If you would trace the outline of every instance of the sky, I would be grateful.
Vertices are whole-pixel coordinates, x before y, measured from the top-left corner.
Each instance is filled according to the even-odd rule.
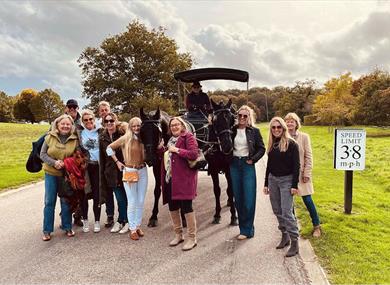
[[[214,67],[225,67],[246,70],[250,76],[249,87],[274,87],[279,85],[292,86],[297,81],[316,79],[319,86],[331,78],[350,71],[355,79],[377,67],[390,71],[390,1],[212,1],[47,1],[1,1],[0,8],[0,90],[14,96],[27,87],[39,90],[50,88],[59,93],[64,101],[75,97],[81,105],[88,103],[82,96],[82,79],[77,60],[86,47],[98,47],[105,38],[124,32],[128,23],[137,19],[151,29],[159,26],[166,27],[166,34],[177,42],[180,52],[191,52],[195,61],[193,68]],[[247,84],[223,81],[210,81],[202,83],[204,91],[231,88],[245,89]]]

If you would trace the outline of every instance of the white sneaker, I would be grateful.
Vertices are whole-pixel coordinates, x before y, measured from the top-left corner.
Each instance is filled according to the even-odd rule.
[[[94,233],[96,233],[100,232],[101,228],[100,226],[100,222],[99,221],[95,221],[94,226]]]
[[[117,222],[116,221],[110,232],[113,233],[118,233],[122,228],[123,227],[121,223]]]
[[[128,232],[129,230],[129,225],[127,222],[119,232],[119,234],[124,234]]]
[[[89,232],[89,224],[88,220],[82,220],[83,226],[83,232],[85,233]]]

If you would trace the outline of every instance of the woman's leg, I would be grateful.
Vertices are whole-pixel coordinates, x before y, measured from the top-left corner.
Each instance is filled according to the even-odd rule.
[[[70,231],[72,228],[72,217],[71,213],[70,206],[67,201],[63,198],[60,198],[61,208],[61,219],[62,229],[66,231]]]
[[[139,181],[135,184],[137,184],[137,188],[136,207],[136,226],[139,227],[141,226],[144,206],[144,204],[147,188],[148,180],[147,167],[145,167],[137,171],[139,175]]]
[[[57,197],[57,177],[49,174],[45,173],[45,187],[44,206],[43,217],[43,231],[45,234],[49,234],[54,231],[54,224],[55,208]]]
[[[286,233],[286,229],[284,220],[282,215],[281,200],[281,196],[278,178],[270,174],[268,180],[268,184],[270,199],[271,205],[273,212],[277,218],[278,222],[278,226],[279,230],[283,233]]]
[[[309,212],[312,221],[313,227],[318,226],[320,225],[320,221],[315,205],[311,195],[305,195],[307,196],[302,196],[303,201],[306,207]]]
[[[235,206],[237,210],[238,219],[239,221],[240,232],[241,234],[242,218],[242,202],[243,204],[242,195],[242,174],[241,167],[242,169],[241,160],[239,159],[234,157],[231,163],[230,168],[231,180]]]
[[[118,207],[118,211],[119,213],[118,218],[118,222],[124,224],[125,222],[126,224],[128,220],[127,217],[127,200],[125,190],[123,187],[118,187],[120,186],[113,188],[113,191],[115,195],[117,201]]]
[[[93,208],[95,220],[96,222],[100,221],[101,210],[99,202],[99,165],[97,164],[89,164],[88,167],[88,173],[90,178],[90,182],[92,191],[93,199]]]
[[[291,193],[292,179],[292,175],[287,176],[279,177],[279,182],[281,198],[282,217],[284,221],[286,229],[290,236],[291,240],[298,240],[299,232],[296,219],[293,213],[293,196]]]
[[[129,226],[130,230],[135,231],[136,229],[136,210],[135,212],[136,208],[136,183],[130,183],[124,182],[124,187],[126,192],[127,200],[127,214]]]
[[[241,217],[242,225],[240,228],[242,234],[248,237],[254,237],[254,221],[256,205],[256,174],[254,165],[250,165],[245,162],[242,167],[243,167],[242,179],[243,181],[243,189],[246,189],[242,193],[242,219]]]

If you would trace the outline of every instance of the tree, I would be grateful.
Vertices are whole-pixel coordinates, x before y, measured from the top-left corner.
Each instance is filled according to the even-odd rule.
[[[322,92],[315,100],[313,107],[313,113],[316,117],[316,122],[321,124],[340,125],[348,125],[352,124],[353,114],[354,110],[356,107],[356,98],[351,95],[352,84],[353,82],[350,71],[347,73],[342,75],[338,78],[333,78],[325,83]]]
[[[0,92],[0,122],[10,122],[13,118],[13,107],[14,101],[13,103],[13,98],[7,95],[5,92],[1,91]]]
[[[15,118],[18,119],[29,121],[32,123],[36,122],[36,121],[35,117],[30,108],[30,104],[32,100],[36,95],[37,97],[37,91],[36,91],[32,89],[24,89],[18,96],[17,94],[15,105],[14,103],[13,113]]]
[[[54,121],[54,119],[61,115],[63,112],[65,107],[63,102],[61,99],[59,94],[50,89],[46,89],[41,91],[32,99],[30,104],[30,108],[34,116],[36,121],[47,121],[50,123]]]
[[[273,106],[276,111],[276,115],[284,117],[288,112],[294,112],[301,118],[311,113],[312,109],[312,105],[315,98],[318,92],[315,88],[316,80],[307,80],[302,82],[298,81],[292,88],[287,87],[282,90],[282,95],[279,100],[275,101]]]
[[[135,98],[131,103],[131,108],[132,112],[130,113],[131,117],[135,116],[139,116],[139,111],[141,107],[143,107],[145,111],[145,112],[157,110],[159,106],[160,110],[164,111],[171,115],[176,115],[178,109],[174,107],[174,100],[170,99],[166,99],[162,97],[156,93],[156,94],[153,95],[146,98],[140,97]]]
[[[192,66],[192,59],[190,53],[179,53],[177,43],[165,35],[165,30],[161,27],[149,31],[146,26],[137,21],[132,21],[125,32],[105,39],[98,48],[89,47],[84,50],[78,60],[80,66],[82,70],[83,82],[83,96],[91,100],[91,106],[95,108],[99,101],[106,100],[115,108],[131,114],[131,104],[132,100],[141,96],[147,98],[156,94],[166,99],[172,99],[176,97],[177,84],[172,75],[176,72],[186,70]]]
[[[352,93],[357,99],[357,107],[354,113],[354,119],[356,123],[365,124],[386,125],[390,125],[389,116],[390,110],[388,102],[390,100],[389,96],[390,80],[390,76],[389,72],[376,69],[371,74],[364,75],[354,82],[353,86]]]

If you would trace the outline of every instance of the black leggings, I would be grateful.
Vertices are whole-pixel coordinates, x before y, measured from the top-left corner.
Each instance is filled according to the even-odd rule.
[[[171,211],[175,211],[181,209],[181,213],[183,214],[187,214],[188,213],[193,212],[192,204],[192,200],[172,200],[172,196],[171,181],[170,179],[169,183],[165,183],[165,181],[164,180],[168,201],[169,210]]]
[[[82,207],[82,211],[83,219],[88,219],[88,199],[91,195],[92,196],[93,200],[93,209],[95,220],[96,221],[100,221],[101,207],[100,209],[99,200],[99,165],[97,164],[88,164],[88,165],[87,169],[90,181],[91,189],[92,193],[85,195],[83,200]]]

